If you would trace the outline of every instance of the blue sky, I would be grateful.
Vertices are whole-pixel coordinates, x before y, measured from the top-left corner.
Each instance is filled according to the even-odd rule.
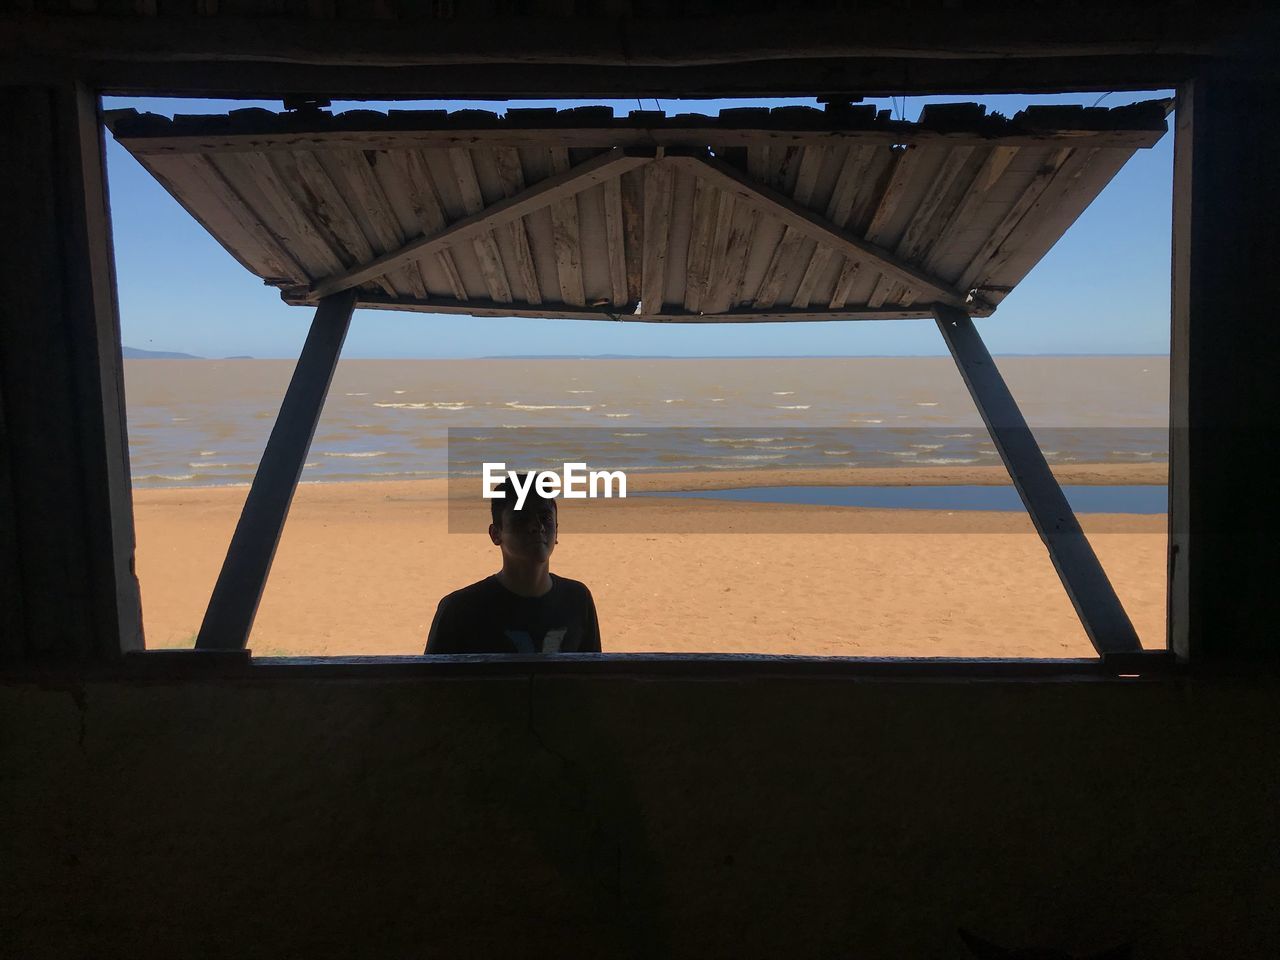
[[[980,328],[992,353],[1167,353],[1169,344],[1169,292],[1172,155],[1172,133],[1150,150],[1140,150],[1056,246]],[[284,305],[276,292],[243,269],[108,134],[108,172],[118,276],[123,342],[128,346],[208,356],[297,357],[313,311]],[[946,352],[932,320],[731,325],[665,325],[447,316],[357,310],[344,351],[344,357],[468,357],[513,354],[633,354],[681,356],[938,355]],[[279,102],[215,101],[106,98],[105,108],[131,107],[157,113],[219,113],[251,105],[280,110]],[[1011,114],[1029,103],[1095,103],[1100,97],[1093,94],[978,97],[990,110]],[[755,104],[815,103],[811,100],[664,101],[659,104],[669,112],[717,112],[721,107]],[[973,96],[867,100],[913,120],[926,103],[969,99]],[[393,105],[399,107],[505,109],[503,103],[449,101]],[[1113,106],[1162,94],[1107,94],[1101,105]],[[611,104],[620,116],[638,106],[634,100],[576,101]],[[386,109],[391,103],[334,103],[334,112],[356,107]],[[568,101],[522,101],[515,106],[568,106]],[[657,102],[646,98],[644,109],[654,109]]]

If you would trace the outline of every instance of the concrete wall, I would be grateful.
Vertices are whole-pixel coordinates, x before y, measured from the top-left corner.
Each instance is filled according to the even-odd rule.
[[[0,687],[0,954],[16,957],[356,957],[965,957],[955,931],[962,925],[1009,944],[1047,944],[1082,952],[1133,939],[1138,958],[1275,957],[1280,946],[1280,682],[1273,680],[1072,681],[690,680],[546,676],[479,679],[96,682],[68,688],[12,681]]]

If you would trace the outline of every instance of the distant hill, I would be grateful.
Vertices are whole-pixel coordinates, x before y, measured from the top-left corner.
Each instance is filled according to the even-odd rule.
[[[126,346],[122,346],[123,359],[204,359],[194,355],[178,352],[154,351]]]

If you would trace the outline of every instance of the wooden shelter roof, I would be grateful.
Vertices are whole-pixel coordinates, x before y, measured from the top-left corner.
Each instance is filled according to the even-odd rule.
[[[918,123],[900,122],[869,106],[743,108],[709,116],[638,111],[619,119],[606,106],[565,110],[345,112],[240,110],[224,116],[162,117],[128,110],[109,112],[106,120],[115,137],[248,269],[299,305],[354,286],[358,306],[444,313],[693,322],[928,317],[938,301],[982,316],[990,312],[1046,253],[1138,148],[1150,147],[1165,133],[1168,100],[1109,109],[1034,107],[1006,119],[974,103],[927,106]]]

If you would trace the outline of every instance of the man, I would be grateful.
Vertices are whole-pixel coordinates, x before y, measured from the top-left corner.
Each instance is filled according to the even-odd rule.
[[[549,558],[557,542],[557,500],[540,497],[531,484],[522,509],[516,510],[517,493],[510,477],[499,489],[500,496],[491,501],[490,540],[501,549],[502,567],[498,573],[445,596],[439,603],[428,637],[425,654],[515,653],[519,654],[601,652],[597,615],[593,599],[585,584],[549,573]],[[519,478],[522,488],[527,482],[526,475]]]

